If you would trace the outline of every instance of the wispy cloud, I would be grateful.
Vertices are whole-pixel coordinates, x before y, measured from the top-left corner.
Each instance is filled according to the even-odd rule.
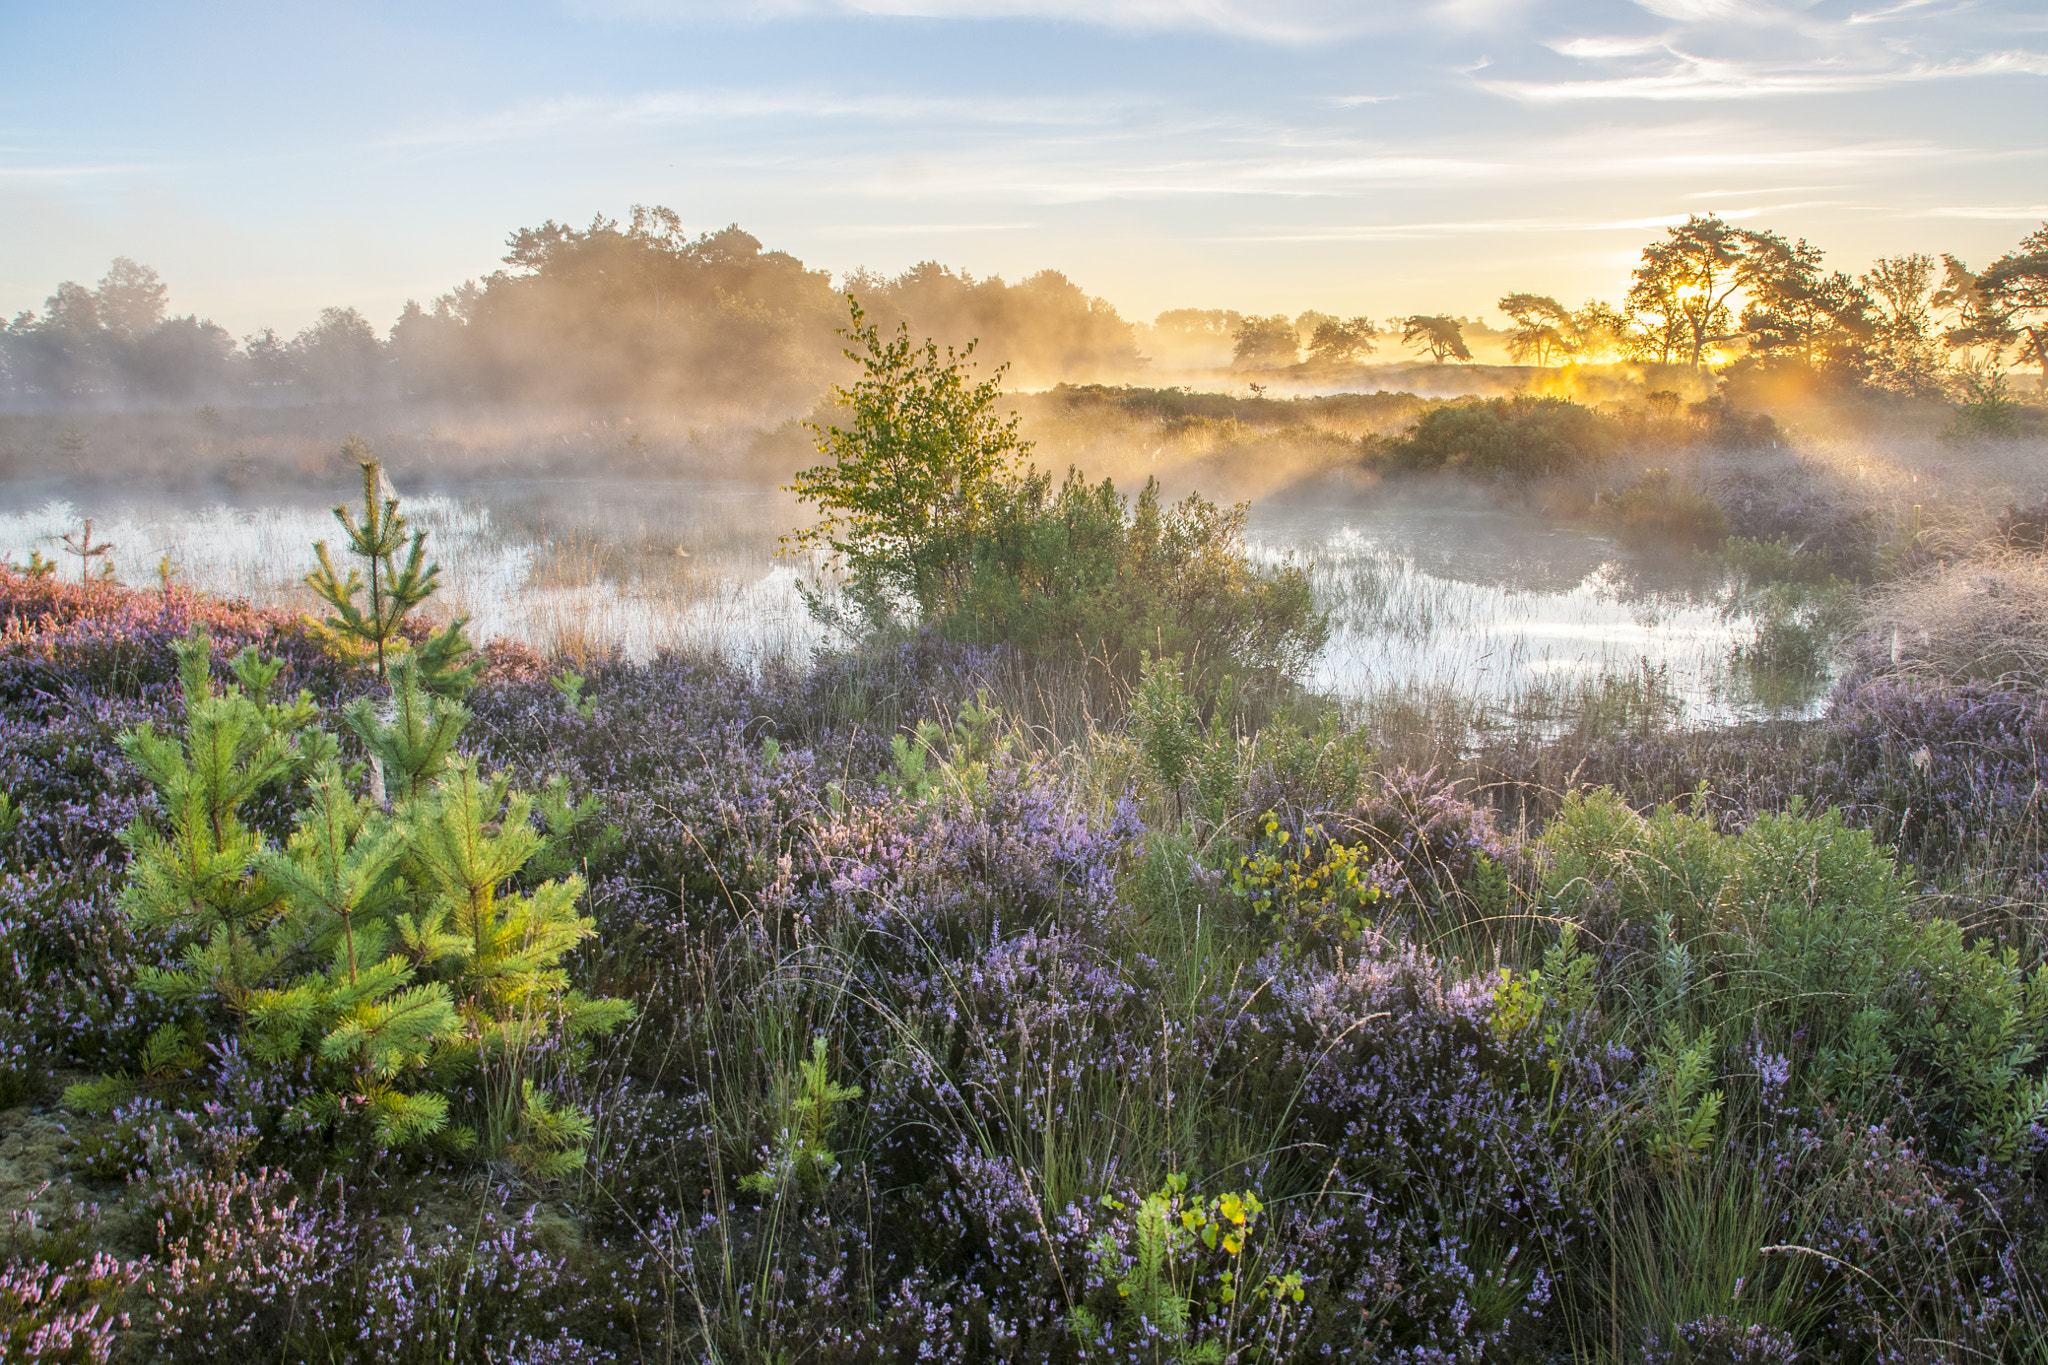
[[[25,181],[62,181],[175,170],[178,166],[162,161],[116,163],[82,163],[43,165],[0,165],[0,180]]]
[[[1583,233],[1626,232],[1632,234],[1685,223],[1690,215],[1683,213],[1622,219],[1496,218],[1322,227],[1305,230],[1282,230],[1225,235],[1195,239],[1224,242],[1332,242],[1419,239],[1446,236],[1488,236],[1539,233]],[[1748,208],[1721,212],[1722,219],[1737,221],[1757,217],[1768,209]]]
[[[1984,220],[2048,221],[2048,202],[2043,204],[1994,206],[1947,206],[1926,211],[1926,216],[1955,219]]]
[[[1857,25],[1877,23],[1909,15],[1922,18],[1930,9],[1937,9],[1945,13],[1964,8],[1953,0],[1903,0],[1879,9],[1852,13],[1847,20],[1848,24]]]
[[[662,91],[627,97],[572,95],[532,101],[467,118],[399,131],[383,141],[394,147],[454,147],[556,134],[581,134],[599,130],[653,129],[702,122],[854,120],[871,124],[926,125],[940,119],[947,125],[1095,127],[1139,108],[1156,107],[1157,101],[1138,99],[967,98],[760,88]]]
[[[1563,81],[1481,80],[1483,88],[1528,104],[1556,104],[1599,100],[1720,101],[1867,91],[1896,85],[1965,79],[2007,74],[2048,75],[2048,54],[2020,51],[1990,53],[1970,59],[1945,62],[1915,62],[1880,68],[1844,69],[1838,66],[1715,59],[1672,50],[1662,70],[1642,74]]]
[[[818,15],[840,15],[954,20],[1039,19],[1137,31],[1201,29],[1277,43],[1301,43],[1413,25],[1410,11],[1391,5],[1366,5],[1337,0],[740,0],[581,0],[575,10],[591,16],[674,22],[759,22]],[[1447,0],[1452,4],[1482,4],[1492,8],[1521,0]]]

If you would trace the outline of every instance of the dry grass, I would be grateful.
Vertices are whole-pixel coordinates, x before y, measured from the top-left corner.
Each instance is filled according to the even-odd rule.
[[[1868,616],[1869,637],[1880,652],[1889,649],[1889,665],[1949,680],[2009,678],[2037,686],[2048,684],[2048,561],[2039,556],[1987,549],[1967,559],[1942,563],[1894,582],[1874,598]]]

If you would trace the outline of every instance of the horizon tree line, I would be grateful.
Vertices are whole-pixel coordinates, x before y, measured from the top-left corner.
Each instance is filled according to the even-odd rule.
[[[168,311],[168,288],[151,267],[118,257],[95,288],[65,280],[44,303],[0,327],[0,405],[34,409],[200,401],[292,402],[379,398],[605,403],[748,399],[798,409],[824,390],[843,363],[835,330],[849,292],[877,317],[959,348],[978,339],[977,355],[1021,386],[1136,380],[1153,360],[1177,352],[1248,372],[1334,373],[1398,348],[1436,364],[1473,363],[1472,340],[1495,341],[1513,362],[1541,367],[1616,361],[1808,374],[1821,383],[1933,398],[2021,365],[2039,368],[2048,394],[2048,222],[1980,272],[1952,254],[1887,256],[1859,275],[1826,268],[1820,247],[1698,214],[1646,245],[1619,304],[1593,298],[1574,308],[1549,295],[1512,291],[1495,304],[1508,326],[1440,313],[1375,320],[1309,310],[1294,317],[1187,308],[1163,311],[1143,331],[1054,269],[1011,283],[925,261],[894,277],[860,269],[838,281],[734,227],[690,237],[672,209],[636,206],[624,224],[601,216],[582,230],[551,221],[510,234],[502,268],[423,304],[411,299],[384,335],[357,308],[332,306],[290,338],[269,327],[238,339],[208,318]]]
[[[1821,248],[1768,231],[1738,228],[1715,216],[1694,216],[1645,247],[1620,306],[1596,298],[1572,309],[1551,296],[1514,291],[1495,304],[1510,324],[1502,333],[1450,315],[1412,315],[1377,326],[1367,317],[1339,321],[1327,314],[1232,317],[1233,365],[1240,369],[1323,368],[1359,362],[1387,341],[1439,364],[1473,361],[1467,331],[1497,334],[1512,361],[1538,366],[1610,360],[1698,367],[1720,359],[1759,373],[1796,367],[1834,385],[1864,385],[1916,397],[1939,397],[1960,377],[2000,374],[2011,365],[2039,366],[2048,393],[2048,222],[1980,273],[1952,254],[1915,253],[1880,259],[1859,276],[1824,268]],[[1158,325],[1182,327],[1216,315],[1180,309],[1160,317]]]

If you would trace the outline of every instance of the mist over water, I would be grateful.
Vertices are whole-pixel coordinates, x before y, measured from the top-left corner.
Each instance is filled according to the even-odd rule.
[[[1307,682],[1340,696],[1451,688],[1480,703],[1511,708],[1532,694],[1599,686],[1603,680],[1650,677],[1696,721],[1727,720],[1752,709],[1728,692],[1728,656],[1747,626],[1716,603],[1720,572],[1698,560],[1642,564],[1607,538],[1485,500],[1309,483],[1253,503],[1247,541],[1258,560],[1306,564],[1333,631]],[[467,480],[458,491],[405,490],[404,508],[442,567],[441,611],[469,616],[475,639],[514,638],[580,660],[616,651],[640,661],[662,650],[705,651],[748,662],[805,658],[832,638],[807,610],[798,589],[802,567],[776,556],[776,539],[794,511],[778,489],[735,478],[647,480],[599,477]],[[61,541],[89,516],[120,581],[148,585],[167,562],[179,585],[307,611],[317,605],[299,581],[313,563],[313,542],[339,538],[329,502],[283,491],[232,501],[101,493],[70,500],[18,486],[0,493],[0,553],[24,563],[32,551],[58,561],[60,575],[79,573]]]

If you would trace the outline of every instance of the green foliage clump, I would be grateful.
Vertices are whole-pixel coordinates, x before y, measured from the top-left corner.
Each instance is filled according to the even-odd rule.
[[[1185,658],[1199,668],[1227,666],[1291,673],[1319,649],[1327,632],[1305,574],[1291,568],[1268,574],[1253,566],[1242,545],[1246,508],[1223,509],[1196,496],[1166,507],[1154,482],[1131,503],[1108,481],[1091,485],[1074,470],[1055,489],[1052,476],[1023,466],[1030,449],[1013,415],[999,413],[1001,371],[976,383],[966,373],[969,354],[912,344],[906,328],[887,340],[854,304],[848,356],[863,366],[863,377],[837,394],[850,416],[846,424],[816,427],[827,462],[798,474],[789,489],[819,511],[819,522],[784,539],[789,550],[827,554],[843,571],[847,614],[810,589],[811,606],[826,618],[876,629],[905,617],[955,638],[1014,645],[1031,654],[1089,661],[1122,683],[1136,682],[1144,652]]]
[[[1355,942],[1373,927],[1372,909],[1385,895],[1374,874],[1374,853],[1367,843],[1345,843],[1330,837],[1319,824],[1306,825],[1298,839],[1270,811],[1260,824],[1260,837],[1239,861],[1232,878],[1233,890],[1276,926],[1284,945]]]
[[[32,549],[28,563],[24,566],[15,565],[10,560],[6,567],[31,579],[44,579],[54,575],[58,566],[56,562],[43,555],[39,549]]]
[[[1001,372],[973,383],[965,370],[973,349],[941,356],[936,342],[913,345],[906,323],[888,340],[851,298],[851,323],[846,333],[857,345],[845,353],[865,370],[853,387],[836,389],[838,401],[850,414],[846,425],[815,426],[821,452],[831,461],[798,473],[789,490],[819,510],[819,521],[785,539],[792,548],[827,552],[846,567],[846,596],[869,622],[887,621],[907,603],[924,621],[952,615],[965,590],[974,544],[1004,497],[1029,447],[1017,430],[1017,418],[998,415]]]
[[[1225,705],[1216,705],[1205,727],[1188,689],[1185,671],[1176,659],[1145,658],[1141,664],[1140,682],[1130,705],[1130,729],[1143,770],[1169,802],[1174,822],[1187,818],[1186,797],[1191,788],[1199,803],[1199,813],[1213,824],[1221,821],[1238,779],[1238,745],[1224,723]]]
[[[1506,477],[1530,477],[1566,473],[1603,462],[1615,452],[1616,436],[1613,426],[1591,409],[1561,398],[1521,396],[1442,405],[1427,412],[1386,453],[1395,466],[1417,470],[1455,470]]]
[[[2015,953],[1968,940],[1953,921],[1914,914],[1907,880],[1868,831],[1849,827],[1838,811],[1765,813],[1737,836],[1667,806],[1639,816],[1609,789],[1571,794],[1542,840],[1545,894],[1560,915],[1606,934],[1631,923],[1651,929],[1649,960],[1608,987],[1626,997],[1610,1015],[1635,1019],[1665,1078],[1664,1132],[1689,1149],[1688,1124],[1708,1105],[1708,1088],[1687,1079],[1703,1037],[1724,1050],[1757,1033],[1788,1046],[1793,1082],[1816,1107],[1833,1106],[1877,1120],[1916,1118],[1937,1150],[2009,1158],[2029,1126],[2048,1114],[2048,1084],[2033,1075],[2048,1052],[2048,969],[2026,970]]]
[[[1943,440],[1956,443],[2016,439],[2024,434],[2023,407],[2011,395],[2006,377],[2001,372],[1985,376],[1965,373],[1962,377],[1964,400],[1958,405],[1954,418],[1941,434]]]
[[[1092,1279],[1101,1286],[1088,1302],[1074,1307],[1074,1326],[1085,1342],[1113,1341],[1120,1327],[1155,1339],[1181,1365],[1218,1365],[1230,1357],[1246,1307],[1274,1303],[1284,1310],[1303,1301],[1305,1294],[1300,1274],[1268,1274],[1254,1284],[1249,1263],[1264,1204],[1253,1191],[1231,1192],[1205,1199],[1191,1191],[1187,1176],[1175,1173],[1134,1207],[1109,1195],[1099,1200],[1101,1207],[1125,1218],[1127,1236],[1121,1239],[1112,1230],[1099,1233],[1091,1245]]]
[[[1804,546],[1794,544],[1788,536],[1780,536],[1773,540],[1762,540],[1744,537],[1729,537],[1721,543],[1718,553],[1732,574],[1747,586],[1761,587],[1776,583],[1793,583],[1816,587],[1826,586],[1837,578],[1829,556],[1815,553]]]
[[[166,944],[177,965],[139,970],[138,984],[179,1013],[144,1044],[135,1071],[71,1088],[67,1102],[94,1111],[198,1071],[208,1039],[228,1034],[258,1064],[306,1069],[315,1083],[293,1119],[383,1150],[429,1141],[509,1160],[536,1177],[557,1176],[580,1164],[591,1120],[535,1088],[531,1060],[550,1042],[566,1047],[624,1021],[631,1006],[571,990],[561,959],[593,930],[577,912],[581,880],[545,881],[525,892],[507,892],[545,844],[532,819],[534,802],[452,752],[467,712],[425,690],[425,660],[410,654],[392,665],[393,695],[384,708],[364,698],[345,719],[393,778],[391,806],[356,791],[362,767],[344,768],[305,694],[287,706],[268,698],[280,666],[246,652],[234,662],[234,684],[213,687],[208,636],[198,626],[177,649],[187,702],[183,735],[131,730],[123,748],[158,791],[162,822],[139,817],[126,836],[133,860],[121,904],[141,940]],[[276,847],[247,823],[250,802],[281,790],[297,814],[288,841]],[[473,1113],[454,1114],[457,1096]]]
[[[947,634],[978,641],[1011,643],[1037,656],[1083,659],[1125,685],[1138,681],[1146,654],[1186,660],[1199,692],[1211,691],[1229,668],[1291,677],[1324,645],[1328,629],[1305,572],[1292,564],[1269,572],[1253,565],[1243,546],[1246,506],[1222,508],[1193,494],[1172,505],[1163,503],[1156,480],[1149,480],[1134,501],[1125,499],[1108,480],[1091,486],[1073,470],[1055,491],[1049,475],[1034,471],[1009,488],[974,555],[966,596],[955,613],[938,622]]]
[[[793,1074],[779,1077],[774,1105],[782,1118],[770,1160],[762,1169],[741,1178],[740,1187],[754,1194],[768,1196],[790,1189],[815,1197],[838,1173],[840,1162],[832,1140],[840,1119],[841,1106],[862,1096],[861,1087],[836,1084],[830,1077],[826,1038],[815,1035],[809,1057],[798,1061]]]
[[[883,783],[906,800],[922,802],[943,791],[974,797],[986,789],[989,763],[1006,747],[999,711],[990,706],[985,689],[946,721],[921,720],[910,735],[900,734],[891,737],[891,768],[882,774]]]

